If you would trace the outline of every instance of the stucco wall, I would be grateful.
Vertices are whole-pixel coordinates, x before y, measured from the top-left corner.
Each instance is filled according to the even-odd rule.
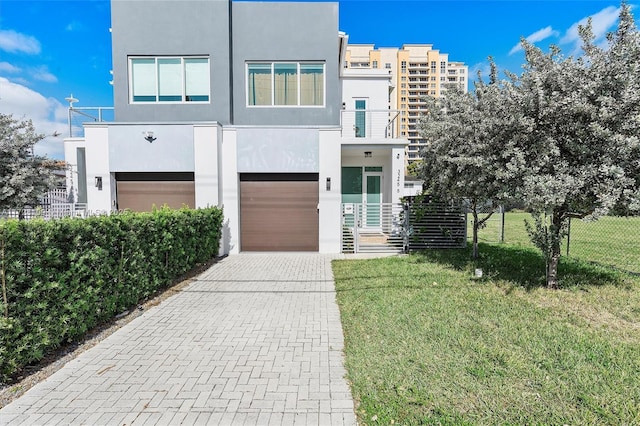
[[[339,253],[341,250],[340,244],[341,222],[341,164],[339,160],[341,151],[340,129],[333,130],[321,130],[319,133],[319,142],[322,147],[319,160],[319,251],[322,253]],[[327,179],[331,179],[330,189],[327,189]]]
[[[225,0],[210,0],[206,1],[178,0],[167,1],[161,0],[111,0],[114,101],[116,121],[138,122],[147,121],[217,121],[225,124],[230,122],[229,37],[229,2]],[[209,57],[211,74],[210,79],[211,103],[195,104],[184,103],[180,104],[129,104],[128,67],[128,57],[137,55],[150,56],[170,55],[175,56],[202,55]]]
[[[242,2],[233,2],[233,81],[234,123],[240,125],[339,125],[340,94],[338,55],[338,3]],[[326,105],[322,107],[248,107],[246,99],[246,61],[324,61],[326,65],[325,71],[326,85]]]
[[[301,128],[237,128],[237,153],[238,173],[283,173],[318,172],[319,142],[317,129]]]
[[[153,123],[151,124],[134,124],[128,125],[110,124],[109,129],[109,156],[112,172],[190,172],[194,170],[193,124],[177,125]],[[150,143],[144,137],[144,132],[152,131],[156,140]]]

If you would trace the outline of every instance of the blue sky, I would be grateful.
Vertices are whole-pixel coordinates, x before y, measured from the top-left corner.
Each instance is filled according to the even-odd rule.
[[[525,56],[519,47],[520,37],[525,37],[544,49],[551,43],[558,44],[566,54],[577,53],[577,25],[592,16],[595,35],[601,40],[616,27],[619,2],[594,0],[516,1],[448,0],[340,0],[340,30],[349,34],[349,43],[373,43],[378,47],[399,47],[403,44],[428,43],[449,55],[449,60],[466,62],[473,77],[478,69],[486,73],[488,66],[487,57],[492,55],[499,67],[518,73]],[[44,134],[68,133],[66,97],[72,94],[81,101],[76,106],[112,106],[111,70],[110,4],[108,0],[0,0],[0,112],[32,119],[38,131]],[[62,138],[48,137],[36,147],[37,152],[55,158],[62,158]]]

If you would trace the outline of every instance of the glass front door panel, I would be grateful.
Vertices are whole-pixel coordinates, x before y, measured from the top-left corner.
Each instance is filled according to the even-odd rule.
[[[381,193],[381,176],[369,175],[366,179],[366,226],[372,228],[379,228],[380,226],[381,204],[382,200]]]
[[[365,137],[366,133],[366,111],[365,113],[366,105],[366,100],[356,100],[355,103],[356,112],[355,113],[355,137]]]

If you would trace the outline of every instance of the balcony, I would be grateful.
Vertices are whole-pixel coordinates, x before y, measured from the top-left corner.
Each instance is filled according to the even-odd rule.
[[[341,110],[341,134],[343,138],[359,138],[382,139],[390,139],[399,138],[399,118],[400,112],[397,110]]]
[[[69,130],[68,137],[84,137],[84,123],[91,122],[95,122],[114,121],[114,107],[74,107],[71,102],[68,111],[68,126]]]
[[[426,97],[410,97],[408,102],[410,106],[410,110],[411,108],[412,110],[411,105],[422,105],[426,106],[427,102],[425,98]]]

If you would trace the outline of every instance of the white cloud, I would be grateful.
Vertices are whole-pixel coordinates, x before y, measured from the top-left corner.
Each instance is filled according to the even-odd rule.
[[[469,81],[476,81],[478,76],[478,72],[480,72],[483,80],[488,79],[491,72],[491,68],[489,62],[481,62],[469,67],[469,73],[468,77]]]
[[[25,86],[4,78],[0,76],[0,112],[13,115],[17,119],[31,119],[38,133],[51,135],[55,132],[63,135],[68,133],[67,114],[67,108],[58,101],[52,98],[46,98],[39,93]],[[48,136],[35,146],[35,153],[41,155],[46,155],[51,158],[61,159],[64,157],[62,136],[55,137]]]
[[[2,72],[14,74],[21,72],[21,69],[7,62],[0,62],[0,72]]]
[[[30,70],[30,73],[34,79],[50,83],[55,83],[58,81],[56,76],[49,72],[48,68],[45,66],[41,66]]]
[[[0,30],[0,50],[12,53],[16,53],[20,52],[28,54],[39,54],[41,50],[40,42],[36,38],[16,32],[12,30]]]
[[[592,23],[592,31],[597,42],[602,40],[610,29],[615,24],[619,17],[620,9],[614,6],[609,6],[593,15],[591,15]],[[575,23],[569,28],[564,36],[559,42],[563,44],[576,43],[580,43],[580,39],[577,27],[587,25],[589,17],[586,17]]]
[[[84,25],[80,22],[75,20],[66,25],[65,30],[69,32],[79,31],[84,29]]]
[[[550,26],[541,29],[524,38],[530,43],[535,43],[543,40],[552,36],[557,36],[560,34]],[[518,43],[510,50],[509,55],[511,55],[519,51],[523,50],[521,43]]]

